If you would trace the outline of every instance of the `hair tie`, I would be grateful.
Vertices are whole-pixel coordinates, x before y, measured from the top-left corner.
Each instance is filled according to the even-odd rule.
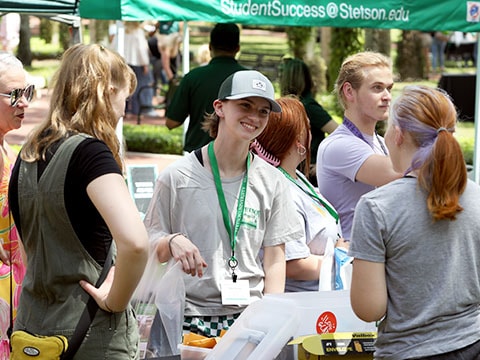
[[[436,130],[437,134],[438,134],[442,131],[448,131],[448,129],[444,127],[440,127]]]

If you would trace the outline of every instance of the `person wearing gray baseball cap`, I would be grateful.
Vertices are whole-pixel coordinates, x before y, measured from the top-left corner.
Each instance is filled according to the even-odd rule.
[[[229,76],[222,84],[219,90],[218,98],[222,100],[235,100],[250,97],[260,97],[265,99],[270,103],[272,112],[281,112],[281,108],[275,100],[275,95],[274,88],[268,78],[259,72],[254,70],[246,70],[244,71],[238,71]]]
[[[241,70],[224,80],[218,92],[218,98],[213,103],[214,112],[206,115],[203,126],[214,140],[170,165],[160,173],[151,203],[145,219],[159,261],[165,262],[172,258],[182,264],[186,292],[183,331],[197,333],[210,337],[219,336],[222,329],[228,329],[238,317],[248,304],[268,293],[284,292],[286,267],[284,243],[302,238],[303,230],[284,176],[264,160],[250,152],[250,144],[263,131],[269,120],[270,112],[280,112],[281,108],[275,100],[274,88],[268,78],[256,71]]]

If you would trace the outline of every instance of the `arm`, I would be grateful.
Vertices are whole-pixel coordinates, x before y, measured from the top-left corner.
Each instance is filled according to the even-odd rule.
[[[332,119],[321,128],[321,129],[324,133],[328,133],[329,134],[333,132],[338,126],[339,125],[336,121]]]
[[[176,128],[182,125],[182,123],[171,119],[170,118],[166,118],[166,120],[165,124],[169,130]]]
[[[101,308],[107,311],[121,311],[126,308],[135,289],[143,273],[148,258],[148,236],[135,204],[132,199],[122,176],[118,174],[107,174],[94,179],[87,187],[87,194],[105,221],[113,237],[117,247],[117,255],[115,268],[110,271],[109,275],[101,287],[97,289],[91,284],[81,281],[81,285],[89,294],[93,296]]]
[[[271,293],[283,293],[285,288],[286,261],[285,260],[285,247],[282,243],[282,245],[264,247],[264,255],[263,264],[265,275],[265,279],[264,294]]]
[[[291,279],[308,281],[309,280],[319,280],[319,277],[323,259],[323,256],[311,254],[311,255],[305,258],[288,260],[286,264],[286,276]],[[349,242],[345,242],[344,238],[339,238],[336,243],[335,248],[340,247],[344,248],[348,250],[349,246]]]
[[[155,251],[160,262],[167,262],[172,256],[176,262],[180,261],[184,272],[193,276],[198,274],[198,278],[203,276],[203,268],[208,267],[199,250],[185,235],[176,233],[161,238],[156,245]]]
[[[393,166],[389,157],[387,156],[377,154],[373,154],[367,158],[361,166],[358,171],[355,178],[358,181],[368,184],[372,186],[381,186],[386,184],[392,181],[402,177],[402,174],[398,173],[394,171]]]
[[[300,280],[318,280],[320,272],[323,256],[317,255],[311,255],[306,258],[297,259],[293,259],[286,262],[286,275],[289,279]]]
[[[387,292],[385,276],[385,268],[384,263],[378,263],[357,259],[355,259],[353,263],[352,280],[350,294],[352,307],[356,315],[361,319],[367,322],[376,321],[381,319],[385,315],[387,307]]]

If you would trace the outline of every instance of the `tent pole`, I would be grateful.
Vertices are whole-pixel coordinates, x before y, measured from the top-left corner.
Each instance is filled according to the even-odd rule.
[[[189,72],[190,66],[190,35],[189,31],[188,22],[184,20],[183,31],[183,76],[184,76]],[[182,144],[185,144],[186,131],[187,131],[189,125],[189,121],[190,119],[188,116],[187,118],[184,122],[183,127],[183,135]]]
[[[474,180],[477,184],[480,184],[480,160],[479,156],[480,146],[480,131],[479,127],[480,117],[480,111],[478,98],[480,95],[480,68],[479,64],[480,58],[479,59],[480,49],[480,35],[478,32],[476,36],[477,45],[475,58],[476,66],[476,75],[475,98],[475,107],[474,126],[475,130],[473,162]]]
[[[82,37],[81,24],[81,19],[82,18],[78,17],[74,19],[72,26],[72,43],[75,44],[82,43],[83,41]]]

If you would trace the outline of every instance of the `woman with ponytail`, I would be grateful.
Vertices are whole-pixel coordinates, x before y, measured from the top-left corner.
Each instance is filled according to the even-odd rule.
[[[380,321],[375,349],[375,359],[480,359],[480,222],[480,187],[468,179],[465,163],[460,146],[454,136],[457,113],[451,100],[443,91],[423,86],[407,86],[394,104],[385,139],[395,170],[404,174],[402,178],[364,195],[356,206],[349,255],[354,256],[351,293],[351,304],[357,316],[366,321]]]

